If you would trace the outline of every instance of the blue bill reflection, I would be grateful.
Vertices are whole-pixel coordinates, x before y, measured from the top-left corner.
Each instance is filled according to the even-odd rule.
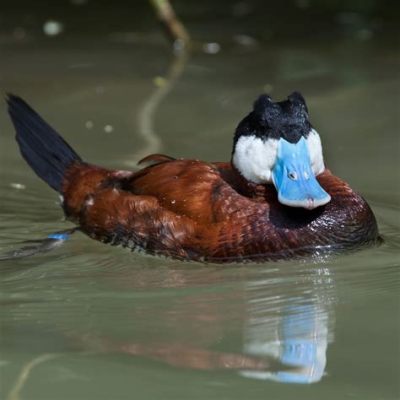
[[[265,357],[274,359],[277,363],[275,367],[265,371],[256,371],[244,370],[240,372],[243,377],[272,380],[284,383],[295,383],[308,384],[320,381],[324,374],[327,362],[326,354],[328,346],[333,340],[333,323],[334,281],[328,268],[316,269],[308,278],[301,278],[299,284],[303,291],[298,297],[286,298],[282,295],[273,295],[275,307],[271,310],[271,297],[251,300],[251,294],[256,292],[266,283],[256,282],[249,284],[248,292],[250,293],[249,306],[250,319],[245,327],[244,353],[257,357]],[[270,310],[263,314],[263,304],[265,304],[265,310]]]

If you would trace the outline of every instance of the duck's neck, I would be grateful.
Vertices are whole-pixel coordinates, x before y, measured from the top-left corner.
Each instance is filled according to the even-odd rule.
[[[267,193],[269,194],[272,190],[268,190],[273,185],[269,185],[257,184],[252,182],[246,179],[239,171],[231,161],[229,164],[227,162],[227,168],[220,169],[221,175],[225,181],[229,184],[239,193],[244,196],[249,198],[256,199],[265,200]]]

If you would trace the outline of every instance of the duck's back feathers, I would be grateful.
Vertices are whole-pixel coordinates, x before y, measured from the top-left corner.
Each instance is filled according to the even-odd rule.
[[[154,165],[158,164],[175,160],[175,158],[169,156],[164,154],[160,154],[159,153],[155,154],[151,154],[143,158],[139,161],[138,160],[138,165],[142,166],[147,164],[148,165]]]
[[[171,209],[175,206],[164,199],[148,194],[136,194],[135,190],[140,188],[134,184],[134,173],[130,176],[120,171],[111,171],[88,165],[77,165],[71,167],[66,176],[63,190],[64,196],[64,209],[67,216],[78,223],[83,231],[90,236],[102,241],[125,246],[134,249],[142,249],[153,254],[163,254],[186,259],[192,258],[192,248],[196,249],[196,244],[190,240],[195,236],[196,222],[188,216],[178,214]],[[153,167],[147,168],[150,172]]]
[[[65,200],[64,208],[67,215],[78,222],[82,229],[91,236],[100,240],[130,247],[143,249],[150,253],[167,255],[177,258],[220,262],[244,260],[265,260],[308,255],[328,249],[332,250],[348,248],[375,240],[377,236],[376,222],[370,209],[364,200],[350,189],[348,185],[327,171],[317,178],[332,196],[333,201],[327,205],[311,211],[286,207],[278,202],[272,185],[244,185],[240,175],[227,163],[212,164],[194,160],[173,160],[148,167],[136,173],[128,173],[124,171],[110,171],[84,164],[72,166],[67,173],[63,190]]]

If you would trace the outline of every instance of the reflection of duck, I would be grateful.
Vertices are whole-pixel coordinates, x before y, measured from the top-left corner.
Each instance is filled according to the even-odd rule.
[[[329,343],[333,341],[333,313],[332,304],[335,300],[335,283],[328,268],[312,270],[311,276],[300,276],[295,283],[303,287],[302,292],[292,298],[285,299],[285,290],[281,290],[280,294],[274,293],[274,285],[267,280],[254,282],[247,286],[250,297],[249,303],[249,320],[245,327],[245,338],[244,351],[247,356],[273,358],[281,364],[273,369],[257,370],[241,370],[241,375],[251,378],[272,380],[287,383],[314,383],[320,381],[324,374],[326,365],[326,354]],[[270,293],[260,299],[258,292]],[[252,297],[256,295],[256,302]],[[276,305],[271,307],[271,303]]]
[[[153,164],[136,172],[112,171],[85,163],[59,135],[19,97],[8,96],[9,111],[16,130],[22,155],[37,174],[62,195],[64,211],[69,218],[77,222],[82,230],[92,237],[103,241],[178,258],[221,262],[230,261],[272,259],[311,254],[327,249],[333,250],[352,247],[375,241],[378,233],[375,219],[367,203],[345,183],[325,169],[319,135],[311,126],[305,102],[300,94],[294,93],[285,101],[275,103],[267,96],[262,96],[255,102],[254,109],[239,125],[236,131],[231,163],[209,163],[196,160],[175,159],[161,155],[151,155],[141,161]]]
[[[109,353],[120,353],[136,357],[142,357],[180,368],[208,371],[233,371],[246,378],[277,381],[284,383],[296,383],[311,384],[321,380],[325,372],[328,345],[334,340],[334,304],[336,300],[336,288],[331,269],[305,265],[304,270],[291,270],[288,276],[286,264],[274,270],[254,275],[250,272],[250,279],[232,283],[223,290],[215,290],[215,282],[222,278],[226,281],[226,271],[202,269],[196,279],[184,269],[171,270],[157,271],[147,269],[134,272],[132,282],[124,271],[121,277],[122,288],[133,291],[137,286],[138,277],[144,287],[180,288],[185,290],[178,297],[166,296],[162,307],[156,306],[152,296],[138,306],[134,301],[119,315],[118,320],[131,322],[126,327],[122,338],[119,331],[103,333],[102,317],[95,326],[92,321],[85,332],[85,323],[69,337],[79,346],[83,346],[85,350]],[[87,321],[87,309],[81,318]],[[153,334],[145,334],[150,326]]]

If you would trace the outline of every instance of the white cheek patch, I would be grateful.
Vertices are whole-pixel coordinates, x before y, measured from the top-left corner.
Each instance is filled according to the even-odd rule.
[[[320,137],[316,130],[312,129],[311,130],[306,140],[309,152],[311,163],[311,167],[315,175],[316,176],[323,172],[325,169],[323,157],[322,148]]]
[[[263,140],[254,136],[241,136],[236,144],[233,156],[233,164],[244,177],[248,180],[258,184],[263,183],[272,183],[272,169],[276,162],[278,147],[278,139],[271,139]]]

